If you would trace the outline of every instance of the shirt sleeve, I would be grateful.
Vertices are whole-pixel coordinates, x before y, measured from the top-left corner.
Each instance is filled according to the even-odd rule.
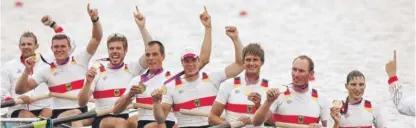
[[[88,65],[90,60],[92,57],[93,56],[86,51],[84,51],[74,56],[73,57],[73,58],[76,62],[78,64],[85,68],[86,70],[88,69]],[[69,61],[72,61],[72,59],[71,57]]]
[[[383,114],[380,106],[374,103],[371,103],[374,105],[372,105],[374,121],[373,123],[374,123],[375,128],[386,128],[386,122],[384,114]]]
[[[232,82],[228,81],[227,81],[223,84],[226,86],[220,86],[220,88],[215,100],[216,101],[224,105],[227,103],[230,93],[231,90],[232,92],[232,88],[233,86],[229,84]]]
[[[32,76],[33,77],[29,77],[29,79],[34,79],[34,80],[39,86],[42,83],[46,83],[46,85],[48,85],[47,82],[45,74],[45,72],[49,72],[50,71],[50,67],[45,67],[47,66],[43,67],[39,70],[35,70],[35,71]]]
[[[1,100],[2,100],[7,97],[11,96],[10,92],[13,90],[11,90],[12,86],[12,83],[10,78],[10,74],[8,73],[6,69],[2,68],[1,71],[1,95],[0,93]]]
[[[320,106],[320,119],[321,121],[325,121],[329,120],[330,114],[330,109],[331,105],[332,105],[330,101],[327,97],[327,96],[321,93],[319,93],[318,95],[319,97],[319,101],[318,99]]]
[[[415,116],[415,100],[416,100],[414,96],[413,96],[403,99],[397,107],[397,108],[399,112],[400,113],[404,115],[413,116]]]
[[[389,91],[390,95],[392,98],[393,102],[395,105],[400,114],[411,116],[415,116],[415,97],[411,97],[403,99],[403,92],[401,83],[398,81],[397,77],[393,77],[388,80],[389,85]],[[397,79],[394,79],[395,78]]]
[[[162,96],[162,103],[164,103],[172,105],[173,103],[173,97],[176,90],[175,89],[174,85],[172,84],[168,84],[167,86],[166,84],[167,92],[167,93]]]
[[[137,76],[143,73],[145,70],[140,64],[140,62],[138,59],[137,61],[131,62],[127,65],[129,69],[128,70],[132,73],[133,73],[134,76]]]
[[[212,82],[216,87],[217,88],[219,88],[221,83],[225,81],[227,79],[226,77],[225,70],[220,70],[222,71],[213,72],[208,74],[208,76]]]

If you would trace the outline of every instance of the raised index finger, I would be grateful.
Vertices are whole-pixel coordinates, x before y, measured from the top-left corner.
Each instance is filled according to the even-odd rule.
[[[204,6],[204,13],[207,14],[208,12],[206,6]]]
[[[87,11],[90,11],[90,3],[88,3],[87,6]]]
[[[137,5],[136,8],[136,12],[139,13],[139,10]]]
[[[396,61],[396,50],[394,50],[394,58],[393,59],[395,63]]]

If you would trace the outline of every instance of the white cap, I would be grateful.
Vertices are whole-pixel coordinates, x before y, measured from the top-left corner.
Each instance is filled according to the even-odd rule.
[[[185,58],[189,57],[198,58],[199,56],[197,55],[199,55],[197,51],[191,48],[184,48],[186,49],[182,52],[181,56],[181,60],[183,60]]]

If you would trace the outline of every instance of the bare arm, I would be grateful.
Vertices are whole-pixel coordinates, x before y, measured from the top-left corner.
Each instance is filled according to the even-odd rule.
[[[269,119],[272,115],[271,111],[269,109],[271,106],[273,102],[269,101],[265,101],[265,103],[261,105],[259,109],[256,112],[254,116],[252,121],[253,125],[258,126],[262,124],[267,120],[265,119]]]
[[[210,113],[208,119],[210,125],[217,125],[225,123],[225,122],[221,117],[222,114],[225,108],[225,105],[222,104],[216,101],[215,101],[211,108]]]
[[[209,63],[210,59],[212,44],[212,35],[211,20],[211,16],[209,15],[207,10],[205,6],[204,9],[204,11],[200,16],[201,23],[203,24],[205,28],[205,32],[202,46],[200,52],[201,50],[199,57],[200,55],[200,61],[199,70],[203,69],[203,67]]]
[[[154,117],[157,123],[159,124],[163,124],[165,121],[167,117],[167,116],[171,110],[172,105],[164,103],[156,102],[158,103],[153,103],[153,111]]]
[[[28,78],[29,74],[29,70],[26,68],[22,74],[19,78],[16,83],[16,87],[15,90],[16,94],[20,94],[20,95],[25,93],[37,87],[38,85],[34,79],[30,78],[30,79]]]
[[[145,19],[144,15],[140,12],[137,6],[136,7],[136,13],[134,13],[135,22],[139,28],[141,35],[143,39],[143,41],[145,48],[147,47],[149,42],[153,40],[145,25]],[[148,66],[146,61],[146,57],[144,53],[140,58],[139,61],[142,68],[146,69]]]
[[[92,93],[91,86],[91,84],[96,74],[96,69],[94,68],[92,68],[88,70],[86,77],[86,82],[81,90],[78,94],[78,102],[79,106],[86,106]]]
[[[226,78],[228,79],[236,76],[244,70],[243,63],[242,54],[243,46],[241,42],[238,37],[238,32],[236,28],[232,26],[227,26],[226,28],[226,32],[229,37],[230,37],[233,42],[235,50],[235,62],[227,66],[225,69]]]
[[[124,95],[119,98],[116,102],[113,108],[113,112],[114,114],[118,114],[122,112],[133,100],[133,98],[135,95],[136,94],[129,93],[126,95]]]
[[[99,20],[97,9],[90,9],[89,5],[89,3],[87,8],[91,19],[93,22],[92,34],[92,38],[91,38],[87,47],[87,52],[92,55],[94,55],[101,41],[103,35],[102,32],[102,27]]]

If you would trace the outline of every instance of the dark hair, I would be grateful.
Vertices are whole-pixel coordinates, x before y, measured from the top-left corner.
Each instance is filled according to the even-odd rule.
[[[21,44],[22,38],[33,38],[35,42],[36,45],[37,43],[37,39],[36,35],[32,32],[27,31],[27,32],[22,33],[22,34],[19,40],[19,44],[20,42]]]
[[[63,34],[57,34],[52,37],[52,41],[55,40],[63,40],[63,39],[67,40],[69,46],[71,46],[71,42],[69,37],[67,35]]]
[[[308,61],[309,65],[308,70],[309,68],[309,72],[314,71],[314,63],[311,58],[305,55],[301,55],[297,57],[293,60],[292,64],[298,59],[306,59]]]
[[[165,49],[163,44],[159,41],[151,41],[148,43],[148,47],[155,45],[158,45],[160,50],[159,53],[160,51],[161,55],[165,55]]]
[[[115,33],[111,35],[110,35],[107,40],[107,48],[111,42],[114,42],[119,41],[123,42],[124,51],[125,50],[129,49],[128,48],[128,42],[127,38],[123,35],[121,34]]]
[[[348,72],[346,83],[347,84],[353,79],[357,77],[363,77],[365,81],[365,78],[363,74],[362,72],[361,74],[361,72],[357,70],[354,70],[352,71],[349,73]]]
[[[245,47],[244,47],[242,51],[243,56],[243,60],[246,56],[250,55],[259,56],[261,60],[261,61],[263,64],[265,60],[264,55],[264,51],[263,49],[259,44],[255,43],[251,43],[249,44]]]
[[[365,78],[363,74],[362,72],[361,74],[361,72],[357,70],[355,70],[351,71],[349,74],[348,72],[346,85],[353,79],[359,77],[363,77],[365,81]],[[349,101],[347,96],[346,101],[344,104],[344,110],[341,111],[341,114],[346,114],[348,111],[348,103]]]

